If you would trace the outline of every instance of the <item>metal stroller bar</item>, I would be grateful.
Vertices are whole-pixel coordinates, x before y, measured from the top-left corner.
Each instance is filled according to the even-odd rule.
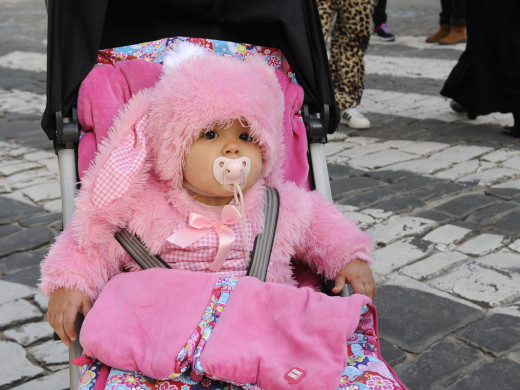
[[[61,112],[57,113],[56,122],[58,126],[57,131],[57,137],[55,143],[55,147],[58,157],[58,164],[61,190],[62,216],[63,229],[67,226],[71,219],[74,212],[74,200],[76,191],[77,175],[76,150],[79,139],[79,131],[78,122],[74,108],[72,118],[65,118],[61,117]],[[82,348],[78,340],[70,342],[69,351],[69,372],[70,390],[76,389],[80,379],[80,372],[79,367],[73,365],[72,360],[82,355]],[[79,334],[82,319],[78,319],[75,326],[77,334]]]
[[[314,188],[323,196],[332,202],[332,197],[328,173],[328,168],[326,163],[325,144],[327,143],[326,132],[323,128],[327,128],[328,123],[323,123],[328,120],[328,116],[327,107],[324,107],[326,115],[324,120],[322,121],[319,113],[311,114],[308,105],[304,104],[302,108],[302,113],[309,142],[309,151],[311,158],[309,159]]]

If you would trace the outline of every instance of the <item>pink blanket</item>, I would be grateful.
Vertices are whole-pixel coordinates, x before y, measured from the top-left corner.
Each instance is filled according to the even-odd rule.
[[[263,283],[254,278],[244,277],[238,281],[200,357],[200,362],[207,376],[243,384],[250,383],[268,389],[286,388],[289,383],[293,389],[336,389],[346,364],[347,351],[346,340],[353,332],[358,324],[361,307],[371,301],[363,295],[354,295],[348,298],[330,297],[307,288],[297,289],[289,286],[271,283]],[[80,336],[85,355],[96,357],[107,365],[130,371],[138,371],[153,378],[166,378],[174,372],[175,360],[200,322],[218,277],[217,275],[176,270],[151,269],[144,271],[119,274],[108,283],[84,321]]]

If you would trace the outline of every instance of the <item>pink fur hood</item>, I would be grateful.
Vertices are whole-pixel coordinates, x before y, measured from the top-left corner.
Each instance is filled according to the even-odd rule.
[[[47,295],[57,288],[77,289],[95,299],[108,280],[124,270],[138,270],[137,266],[112,236],[119,229],[126,228],[140,237],[152,253],[161,254],[172,227],[186,220],[191,211],[217,218],[221,208],[205,206],[195,202],[182,186],[185,155],[200,132],[215,123],[236,119],[246,119],[252,135],[259,142],[264,162],[262,177],[245,195],[245,209],[256,235],[263,229],[263,209],[265,186],[276,188],[280,195],[280,210],[274,245],[267,277],[268,281],[295,285],[290,259],[301,261],[326,278],[333,279],[338,271],[356,257],[369,261],[373,241],[338,211],[336,207],[315,192],[308,192],[291,183],[282,181],[283,127],[284,98],[273,70],[261,61],[253,60],[246,62],[232,58],[201,54],[165,62],[165,71],[157,85],[136,94],[115,120],[108,137],[100,147],[94,162],[85,175],[76,200],[76,210],[71,222],[53,245],[42,265],[41,290]]]

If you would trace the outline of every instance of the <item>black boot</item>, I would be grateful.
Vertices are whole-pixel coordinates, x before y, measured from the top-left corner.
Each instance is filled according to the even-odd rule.
[[[504,127],[503,132],[511,136],[516,137],[520,137],[520,111],[518,112],[514,112],[513,115],[514,121],[514,125],[510,127]]]
[[[462,114],[466,114],[467,112],[467,111],[462,105],[453,100],[450,101],[450,106],[452,110],[458,113]]]

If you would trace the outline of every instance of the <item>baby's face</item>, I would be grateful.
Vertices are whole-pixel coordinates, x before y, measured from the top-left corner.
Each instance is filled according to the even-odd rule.
[[[184,179],[184,184],[186,188],[194,197],[198,201],[204,204],[218,206],[228,204],[233,197],[232,193],[216,180],[213,173],[213,164],[218,157],[225,157],[231,159],[237,159],[243,157],[249,158],[251,165],[251,170],[244,187],[244,191],[252,187],[260,177],[262,169],[262,155],[259,145],[251,138],[248,128],[243,126],[240,121],[236,120],[228,127],[217,125],[201,134],[199,138],[195,140],[185,158]]]

